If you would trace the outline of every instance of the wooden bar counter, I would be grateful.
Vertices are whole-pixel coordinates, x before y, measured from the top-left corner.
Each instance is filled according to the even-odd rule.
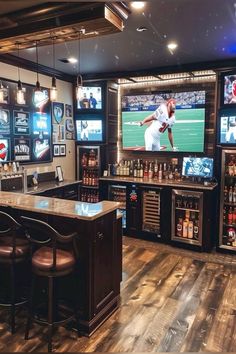
[[[118,308],[120,301],[120,286],[122,267],[122,235],[121,218],[117,218],[116,210],[120,203],[109,201],[105,201],[93,204],[68,200],[51,198],[42,196],[27,195],[22,193],[0,192],[0,208],[17,218],[19,220],[21,215],[33,217],[47,222],[54,227],[60,232],[65,234],[75,231],[79,233],[76,242],[78,253],[78,280],[76,293],[72,294],[72,298],[74,295],[78,304],[80,323],[80,332],[89,336]]]

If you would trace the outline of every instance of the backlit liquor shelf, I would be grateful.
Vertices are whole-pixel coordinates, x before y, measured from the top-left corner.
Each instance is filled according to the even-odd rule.
[[[101,199],[107,199],[121,202],[121,208],[125,208],[125,212],[126,222],[123,226],[123,234],[131,237],[142,238],[202,251],[209,251],[216,243],[216,214],[217,204],[216,202],[217,184],[213,183],[206,185],[199,183],[194,183],[183,181],[170,181],[164,180],[160,181],[151,179],[113,176],[101,177],[99,181]]]

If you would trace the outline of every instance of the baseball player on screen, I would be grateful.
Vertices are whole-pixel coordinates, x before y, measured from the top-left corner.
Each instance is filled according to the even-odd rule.
[[[174,145],[172,130],[172,128],[175,122],[175,115],[174,115],[176,107],[176,101],[172,98],[166,102],[162,103],[154,112],[145,118],[140,122],[140,126],[151,122],[151,124],[146,128],[144,136],[145,142],[145,151],[160,151],[160,139],[162,134],[168,129],[168,135],[169,141],[173,151],[175,151],[178,149]]]

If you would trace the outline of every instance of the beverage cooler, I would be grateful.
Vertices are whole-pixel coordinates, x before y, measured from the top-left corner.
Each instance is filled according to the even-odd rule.
[[[236,150],[231,150],[227,149],[221,151],[221,179],[220,198],[219,227],[219,236],[218,247],[225,250],[236,251]]]
[[[162,238],[161,231],[161,192],[162,188],[157,187],[145,186],[140,186],[140,190],[141,208],[141,216],[140,214],[141,223],[140,227],[141,235],[145,238],[150,238],[154,240],[158,240]]]
[[[77,172],[77,180],[82,180],[82,184],[80,186],[80,200],[86,202],[94,203],[99,202],[99,178],[101,175],[103,167],[101,162],[105,160],[102,158],[103,152],[103,146],[83,146],[77,145],[77,156],[76,160]]]
[[[196,191],[179,190],[173,189],[172,192],[172,221],[171,240],[175,242],[183,243],[195,246],[199,246],[202,247],[202,233],[203,217],[202,213],[203,209],[203,193]]]
[[[122,214],[122,226],[123,230],[126,229],[126,189],[127,189],[126,185],[114,184],[109,184],[108,187],[108,200],[119,202],[120,202],[120,206],[118,210],[116,211],[121,214]]]

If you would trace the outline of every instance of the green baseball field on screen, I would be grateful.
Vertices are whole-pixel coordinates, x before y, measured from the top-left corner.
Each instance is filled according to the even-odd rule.
[[[204,152],[205,117],[205,108],[197,108],[195,109],[177,109],[175,113],[176,120],[172,129],[174,140],[174,144],[178,149],[178,151],[187,152]],[[134,111],[132,112],[122,112],[122,141],[123,149],[136,150],[145,150],[144,135],[146,129],[148,125],[139,126],[139,122],[143,120],[143,119],[154,111],[149,111],[141,112]],[[161,136],[160,141],[162,151],[172,151],[168,138],[168,134],[166,130]]]

